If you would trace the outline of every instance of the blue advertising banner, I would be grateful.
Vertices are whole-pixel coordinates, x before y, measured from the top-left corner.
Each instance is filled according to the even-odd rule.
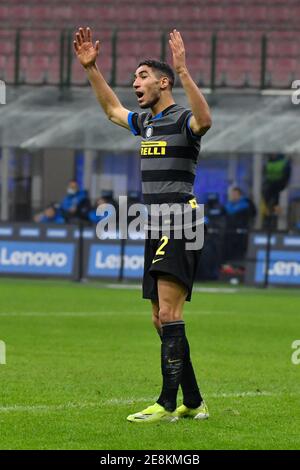
[[[269,282],[272,284],[289,284],[300,285],[300,251],[296,252],[290,252],[278,250],[272,250],[270,255],[269,276]],[[259,283],[264,282],[266,266],[266,252],[261,250],[257,251],[256,265],[255,282]]]
[[[78,230],[78,226],[64,226],[56,227],[52,225],[44,224],[24,224],[16,223],[14,224],[0,224],[0,275],[20,276],[53,277],[61,277],[73,279],[78,279],[78,238],[77,234]]]
[[[140,243],[132,243],[125,246],[124,261],[124,270],[123,272],[124,278],[131,279],[142,279],[143,275],[144,265],[144,242]]]
[[[270,251],[270,260],[268,270],[268,281],[270,285],[295,286],[300,286],[300,236],[278,233],[271,236]],[[251,284],[262,285],[266,280],[267,235],[262,233],[252,233],[249,238],[248,252],[247,257],[247,262],[246,283]]]
[[[65,276],[73,274],[74,266],[74,244],[66,243],[33,242],[23,241],[0,241],[0,273],[11,273],[40,274]]]
[[[144,259],[144,240],[143,235],[134,237],[129,234],[129,239],[122,240],[118,238],[102,240],[97,238],[95,227],[91,226],[86,226],[42,224],[0,223],[0,276],[4,276],[61,277],[77,280],[81,278],[116,279],[122,278],[127,279],[141,280],[143,275]]]
[[[121,269],[122,253],[122,246],[119,240],[108,242],[104,242],[100,240],[93,243],[86,242],[89,246],[87,250],[87,264],[86,277],[93,277],[115,279],[119,278]],[[133,243],[133,242],[124,246],[123,261],[123,278],[128,279],[142,279],[144,263],[144,243],[139,242]]]
[[[118,278],[119,276],[121,264],[121,246],[120,242],[116,243],[96,243],[90,244],[89,250],[87,276],[109,278]]]

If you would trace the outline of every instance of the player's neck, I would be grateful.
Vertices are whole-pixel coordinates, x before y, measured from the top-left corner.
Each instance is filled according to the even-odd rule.
[[[175,104],[175,102],[172,96],[167,96],[169,97],[161,98],[151,109],[152,116],[156,116],[170,106],[174,104]]]

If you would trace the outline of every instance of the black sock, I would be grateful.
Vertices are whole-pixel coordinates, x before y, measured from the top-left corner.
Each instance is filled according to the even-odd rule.
[[[185,342],[185,336],[184,321],[176,321],[178,322],[167,323],[162,326],[161,364],[163,379],[162,391],[157,402],[161,405],[168,411],[174,411],[176,408],[176,404],[178,389],[181,382],[184,360],[186,343]]]
[[[202,397],[199,390],[193,367],[190,356],[190,350],[188,341],[185,336],[185,349],[184,366],[182,375],[181,386],[183,394],[183,404],[189,408],[196,408],[200,405],[202,401]]]
[[[193,367],[190,356],[190,349],[188,341],[185,335],[185,351],[183,369],[182,373],[181,386],[183,394],[183,403],[189,408],[196,408],[200,405],[203,400],[198,386]],[[157,402],[164,406],[165,397],[162,392]],[[156,330],[162,342],[162,334],[161,330]],[[163,374],[163,360],[160,366]]]

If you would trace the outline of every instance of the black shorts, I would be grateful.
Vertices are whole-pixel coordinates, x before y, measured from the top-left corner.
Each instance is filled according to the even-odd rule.
[[[186,244],[187,240],[185,238],[179,239],[175,239],[171,235],[170,238],[151,239],[149,238],[145,240],[145,254],[143,284],[143,298],[158,302],[157,276],[160,274],[167,274],[172,276],[185,286],[188,292],[186,300],[190,301],[194,282],[201,253],[201,250],[186,250]]]

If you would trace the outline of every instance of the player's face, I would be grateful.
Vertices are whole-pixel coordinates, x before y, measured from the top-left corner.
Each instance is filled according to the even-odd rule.
[[[156,76],[154,71],[148,66],[142,64],[136,71],[134,78],[133,86],[138,100],[139,105],[142,109],[146,108],[150,108],[156,104],[159,100],[161,96],[161,80]]]

